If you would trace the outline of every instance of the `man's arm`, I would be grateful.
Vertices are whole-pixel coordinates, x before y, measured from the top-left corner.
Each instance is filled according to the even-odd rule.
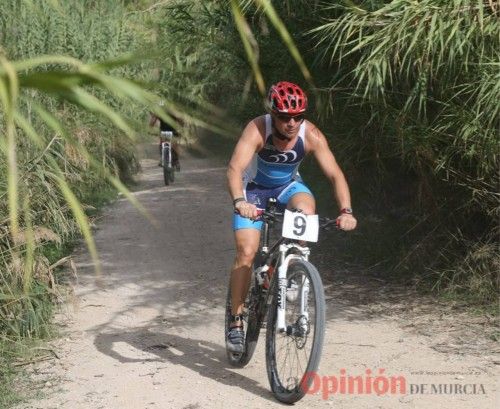
[[[252,160],[255,153],[261,148],[263,139],[259,127],[259,118],[256,118],[247,125],[242,134],[234,150],[228,166],[227,175],[229,192],[233,201],[239,198],[244,198],[243,189],[243,176],[244,172]],[[245,201],[240,201],[235,206],[243,217],[257,217],[257,210],[255,206]]]
[[[351,208],[351,199],[348,185],[344,175],[333,154],[323,133],[312,123],[308,123],[308,131],[306,135],[306,146],[309,152],[313,153],[320,167],[327,178],[331,181],[337,203],[339,210]],[[357,223],[356,219],[350,214],[342,214],[339,216],[340,228],[344,230],[351,230],[355,228]]]

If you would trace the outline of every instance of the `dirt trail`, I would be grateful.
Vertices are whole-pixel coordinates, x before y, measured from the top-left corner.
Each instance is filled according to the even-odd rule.
[[[223,337],[224,302],[228,272],[233,256],[233,243],[230,225],[231,211],[225,189],[225,169],[205,159],[184,158],[182,171],[172,187],[163,187],[161,169],[157,166],[154,145],[146,148],[150,157],[142,160],[143,172],[134,193],[160,223],[155,229],[124,199],[107,208],[97,223],[95,237],[103,266],[102,282],[97,286],[90,259],[83,246],[75,255],[78,268],[78,282],[75,287],[75,304],[67,307],[59,319],[65,336],[52,344],[61,359],[40,364],[34,369],[36,378],[45,380],[45,398],[22,405],[23,408],[131,408],[259,408],[282,407],[269,392],[262,337],[252,362],[244,369],[234,369],[226,364]],[[326,341],[318,375],[335,377],[339,381],[337,394],[310,394],[296,405],[311,408],[494,408],[497,394],[498,357],[493,354],[491,343],[480,338],[471,340],[470,325],[461,323],[461,318],[430,307],[428,311],[417,303],[412,307],[408,301],[411,294],[399,293],[380,285],[377,280],[340,271],[331,274],[325,264],[320,270],[332,279],[325,281],[328,304]],[[377,393],[351,394],[341,392],[342,377],[362,375],[373,386],[382,369],[386,370],[378,380],[378,391],[383,390],[384,382],[392,376],[405,376],[406,394]],[[368,378],[366,370],[371,370],[372,381]]]

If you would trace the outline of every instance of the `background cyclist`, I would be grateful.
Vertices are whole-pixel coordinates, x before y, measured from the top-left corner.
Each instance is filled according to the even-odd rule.
[[[344,230],[353,230],[356,226],[357,222],[352,213],[349,189],[345,177],[332,152],[323,133],[311,122],[304,118],[308,105],[306,93],[297,85],[283,80],[270,87],[266,101],[268,113],[251,120],[244,129],[234,150],[227,170],[228,186],[235,210],[233,218],[233,227],[236,245],[236,257],[231,271],[232,317],[226,343],[227,349],[238,354],[244,351],[244,332],[242,318],[244,300],[248,291],[251,277],[251,266],[259,245],[261,222],[251,220],[257,216],[257,209],[265,208],[268,197],[277,197],[278,207],[298,208],[307,214],[315,214],[315,201],[312,193],[299,176],[298,168],[305,155],[313,154],[326,177],[330,180],[339,211],[339,227]]]
[[[161,155],[162,151],[162,147],[161,145],[164,140],[160,132],[172,132],[174,137],[172,140],[172,164],[179,172],[180,166],[178,151],[178,146],[175,140],[179,135],[178,129],[181,127],[181,123],[179,119],[173,113],[166,109],[163,100],[160,104],[166,111],[170,117],[171,117],[176,121],[173,125],[164,121],[159,117],[152,113],[150,113],[150,117],[149,126],[152,127],[159,123],[160,128],[159,143],[159,147],[160,159],[159,166],[162,166]]]

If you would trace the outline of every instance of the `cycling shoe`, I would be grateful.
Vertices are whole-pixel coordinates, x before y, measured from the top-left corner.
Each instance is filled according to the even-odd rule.
[[[226,347],[228,351],[235,353],[243,353],[245,349],[245,333],[242,327],[234,327],[229,329],[227,336],[226,343]]]

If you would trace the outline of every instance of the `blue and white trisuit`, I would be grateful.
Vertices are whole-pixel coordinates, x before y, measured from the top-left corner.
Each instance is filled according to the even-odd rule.
[[[259,152],[255,153],[252,161],[246,170],[243,178],[245,198],[247,202],[254,204],[260,209],[265,209],[268,198],[273,197],[277,199],[278,208],[284,209],[290,198],[297,193],[309,193],[312,197],[312,193],[303,182],[298,172],[299,166],[305,155],[305,120],[300,126],[296,143],[291,150],[281,151],[273,145],[272,130],[272,119],[268,113],[265,117],[265,145]],[[262,222],[245,218],[235,213],[233,217],[233,230],[248,228],[261,229]]]

